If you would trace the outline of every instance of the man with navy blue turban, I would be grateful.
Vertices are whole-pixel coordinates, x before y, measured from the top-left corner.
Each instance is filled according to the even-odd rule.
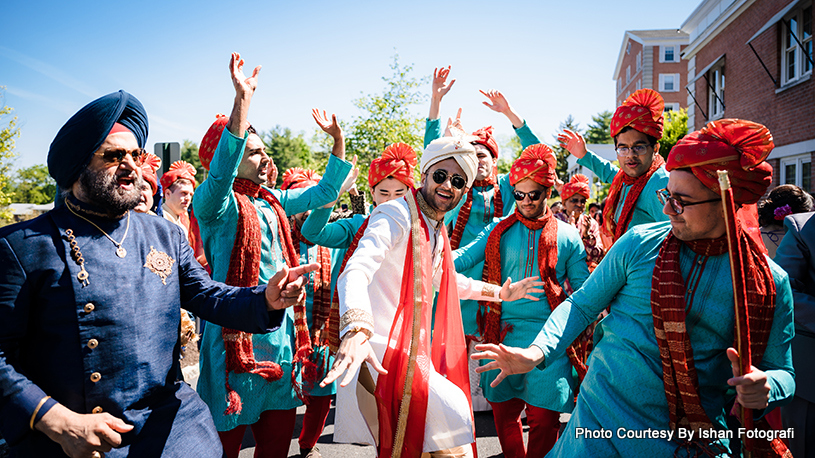
[[[280,326],[286,308],[302,299],[302,274],[317,269],[317,265],[281,269],[266,286],[239,288],[212,281],[197,262],[181,229],[166,220],[131,211],[140,202],[141,161],[148,132],[147,115],[139,100],[121,90],[95,100],[80,110],[61,128],[48,154],[49,171],[60,187],[59,206],[39,218],[0,229],[0,432],[19,457],[218,457],[223,453],[209,410],[193,390],[178,378],[180,306],[211,322],[252,333],[270,332]]]

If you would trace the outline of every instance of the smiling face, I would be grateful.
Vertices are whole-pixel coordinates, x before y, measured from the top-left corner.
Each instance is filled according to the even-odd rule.
[[[250,133],[248,137],[247,142],[242,159],[239,165],[237,177],[247,179],[257,184],[266,184],[268,171],[271,160],[266,153],[266,148],[258,134]]]
[[[615,137],[615,147],[618,148],[624,147],[631,148],[643,145],[646,149],[643,155],[635,155],[632,150],[627,156],[620,156],[618,153],[618,159],[621,168],[625,174],[633,178],[641,176],[647,173],[650,168],[656,154],[658,154],[659,144],[651,145],[651,140],[643,133],[633,129],[629,129],[622,132]]]
[[[153,190],[150,184],[146,181],[142,180],[140,188],[141,190],[140,196],[140,200],[136,207],[133,210],[137,212],[146,213],[151,210],[154,203],[153,194]]]
[[[141,169],[135,162],[132,154],[126,154],[120,161],[113,159],[120,152],[138,153],[140,149],[135,136],[129,132],[118,132],[108,136],[95,153],[88,165],[71,188],[73,195],[80,200],[103,208],[112,215],[120,215],[134,208],[139,202],[141,198]]]
[[[427,171],[421,175],[421,182],[422,186],[420,190],[429,207],[437,212],[444,213],[453,209],[458,204],[461,199],[470,189],[466,186],[462,189],[455,188],[451,183],[451,176],[458,175],[466,180],[466,176],[463,170],[458,164],[455,159],[450,158],[436,163],[429,167]],[[447,179],[438,185],[433,178],[433,173],[438,170],[443,170],[448,174]]]
[[[473,143],[478,159],[478,167],[475,180],[483,180],[490,176],[496,163],[487,147],[479,143]]]
[[[682,214],[677,214],[673,209],[669,201],[663,208],[663,212],[669,217],[674,235],[679,239],[685,241],[719,238],[725,234],[726,227],[721,203],[717,201],[684,207]],[[688,204],[718,198],[717,194],[708,188],[689,171],[681,170],[672,170],[670,174],[667,188],[672,197]]]
[[[372,190],[372,195],[375,206],[403,196],[408,191],[408,187],[403,183],[397,179],[389,176],[377,184]]]
[[[544,214],[546,207],[546,200],[548,196],[549,189],[528,178],[515,183],[514,190],[526,193],[537,191],[541,193],[540,198],[534,202],[529,195],[526,195],[522,201],[516,201],[516,205],[521,214],[528,219],[538,219]]]

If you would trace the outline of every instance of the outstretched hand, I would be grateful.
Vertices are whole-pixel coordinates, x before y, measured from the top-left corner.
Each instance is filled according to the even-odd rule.
[[[466,135],[466,131],[461,123],[461,118],[462,108],[459,108],[456,115],[455,119],[449,117],[448,120],[444,136],[449,137],[455,136],[460,137]]]
[[[561,147],[569,151],[574,156],[579,159],[585,156],[587,152],[585,141],[581,134],[577,132],[574,132],[568,129],[564,129],[563,133],[558,134],[557,138]]]
[[[265,293],[266,304],[269,311],[284,309],[297,303],[303,299],[306,293],[304,288],[305,280],[303,275],[318,270],[320,266],[316,263],[302,265],[292,268],[285,265],[269,280]]]
[[[230,60],[229,66],[232,79],[237,95],[245,97],[251,98],[257,87],[258,81],[258,76],[261,69],[260,65],[254,68],[252,76],[247,78],[244,74],[243,70],[244,62],[239,53],[232,53]]]
[[[736,349],[731,347],[727,349],[727,356],[731,363],[733,377],[727,381],[728,384],[736,387],[737,395],[737,400],[741,406],[751,409],[764,409],[768,406],[771,387],[766,373],[752,365],[745,375],[740,375],[739,370],[739,355]]]
[[[312,113],[313,117],[320,128],[331,136],[336,141],[343,138],[343,133],[335,114],[331,115],[330,120],[325,110],[321,113],[319,109],[313,108]]]
[[[341,375],[346,374],[339,386],[345,387],[352,381],[354,376],[358,371],[362,363],[366,361],[380,374],[387,374],[387,370],[381,365],[375,354],[366,334],[362,332],[357,332],[351,331],[345,335],[338,349],[333,366],[324,379],[320,384],[322,388],[337,380]]]
[[[447,84],[447,79],[449,75],[451,67],[449,66],[446,68],[435,68],[433,76],[431,97],[440,100],[449,92],[456,80],[454,78]]]
[[[538,347],[533,345],[527,348],[510,347],[503,344],[480,344],[475,346],[475,350],[479,352],[471,355],[472,360],[492,359],[492,361],[475,369],[477,373],[482,373],[487,371],[499,369],[501,371],[491,383],[490,386],[494,388],[505,378],[509,375],[526,373],[532,370],[543,361],[544,357],[542,350]]]
[[[539,298],[531,295],[531,293],[544,293],[544,290],[535,288],[535,287],[544,285],[544,282],[540,281],[538,276],[524,278],[523,280],[513,283],[511,277],[508,277],[501,289],[499,293],[499,298],[504,301],[515,301],[523,298],[538,301]]]
[[[481,102],[490,109],[499,113],[506,113],[510,108],[509,104],[504,95],[499,91],[495,90],[491,90],[487,92],[480,90],[478,91],[488,98],[489,102],[485,101]]]

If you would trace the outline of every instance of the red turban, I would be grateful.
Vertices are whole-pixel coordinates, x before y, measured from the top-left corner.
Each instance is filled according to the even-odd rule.
[[[492,126],[488,126],[473,132],[473,136],[478,138],[471,143],[481,144],[486,147],[490,152],[493,158],[497,159],[499,155],[499,150],[498,145],[495,139],[493,134],[493,130]]]
[[[414,188],[414,169],[418,162],[418,158],[414,149],[405,143],[393,143],[386,148],[380,157],[373,160],[370,166],[368,176],[369,187],[372,189],[383,180],[390,176],[400,181],[410,188]]]
[[[661,140],[663,131],[663,121],[664,101],[659,93],[651,89],[640,89],[629,96],[615,112],[610,123],[610,132],[612,137],[616,137],[624,127],[629,126],[642,133]]]
[[[283,182],[281,186],[281,190],[297,189],[304,188],[316,185],[322,177],[313,170],[309,169],[305,169],[298,167],[294,167],[287,170],[283,175]]]
[[[228,122],[228,117],[222,114],[218,114],[215,121],[208,130],[201,142],[199,149],[199,158],[202,165],[208,171],[212,159],[223,132]]]
[[[568,183],[564,184],[560,193],[562,200],[565,200],[576,194],[581,195],[587,199],[590,198],[590,185],[588,177],[582,174],[575,174]]]
[[[765,160],[774,147],[772,135],[765,126],[749,121],[737,119],[722,119],[710,122],[703,128],[684,137],[671,149],[666,166],[667,170],[687,168],[707,187],[716,193],[720,193],[717,170],[728,170],[733,192],[734,201],[740,205],[756,203],[771,183],[773,168]]]
[[[154,195],[158,189],[158,184],[156,172],[161,167],[161,159],[152,153],[146,152],[143,158],[141,167],[143,179],[151,185]]]
[[[162,175],[161,180],[162,187],[166,190],[179,179],[186,179],[191,181],[193,187],[194,189],[197,185],[195,178],[196,170],[192,165],[185,161],[181,160],[172,163],[167,172]]]
[[[551,148],[544,144],[535,144],[524,149],[519,158],[513,163],[510,173],[510,183],[513,187],[518,182],[526,178],[531,178],[532,180],[545,187],[550,187],[555,183],[557,161]]]

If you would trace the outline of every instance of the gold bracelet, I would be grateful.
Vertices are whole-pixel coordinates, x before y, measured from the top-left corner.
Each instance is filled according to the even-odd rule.
[[[372,332],[368,329],[361,326],[355,326],[350,329],[346,334],[351,333],[360,333],[365,334],[366,338],[364,342],[369,340],[372,336]]]
[[[46,396],[40,400],[31,417],[30,422],[30,429],[34,431],[34,422],[37,415],[39,411],[46,401],[51,398],[50,396]]]

